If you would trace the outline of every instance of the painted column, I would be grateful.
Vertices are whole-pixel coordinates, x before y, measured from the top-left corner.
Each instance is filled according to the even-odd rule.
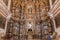
[[[11,0],[8,0],[8,10],[10,10],[11,2]]]
[[[52,0],[49,0],[50,6],[50,10],[52,7]]]
[[[53,22],[55,31],[56,33],[56,26],[55,19],[53,17]]]
[[[52,13],[48,13],[48,14],[52,20],[53,22],[55,33],[56,31],[56,25],[55,21],[54,16]]]

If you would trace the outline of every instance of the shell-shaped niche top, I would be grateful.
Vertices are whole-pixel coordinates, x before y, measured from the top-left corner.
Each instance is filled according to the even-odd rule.
[[[11,15],[11,13],[9,9],[8,11],[8,6],[6,6],[6,4],[2,1],[4,0],[0,0],[0,16],[1,14],[4,18],[9,19],[10,19]]]

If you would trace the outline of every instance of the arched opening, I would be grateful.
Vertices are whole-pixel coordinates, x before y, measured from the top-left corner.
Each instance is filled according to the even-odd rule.
[[[0,28],[5,29],[5,24],[6,20],[0,13]]]

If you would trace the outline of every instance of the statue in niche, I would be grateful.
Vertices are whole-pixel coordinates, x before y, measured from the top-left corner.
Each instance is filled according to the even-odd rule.
[[[28,24],[28,31],[32,31],[32,25],[30,21]]]
[[[13,32],[14,34],[18,34],[19,30],[19,24],[18,23],[14,23]]]
[[[22,29],[24,33],[25,31],[25,25],[22,25]]]
[[[28,29],[31,29],[32,27],[32,25],[30,21],[28,24]]]
[[[28,11],[29,14],[33,13],[32,12],[32,8],[29,8]]]

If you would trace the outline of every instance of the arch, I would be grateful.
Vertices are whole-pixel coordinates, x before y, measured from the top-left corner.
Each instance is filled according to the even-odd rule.
[[[6,35],[7,24],[11,16],[11,13],[8,9],[8,8],[2,0],[0,0],[0,15],[4,17],[3,18],[7,21],[5,21],[5,27],[4,25],[5,28],[4,29],[0,28],[1,33],[0,31],[0,37],[4,36],[3,37]]]

